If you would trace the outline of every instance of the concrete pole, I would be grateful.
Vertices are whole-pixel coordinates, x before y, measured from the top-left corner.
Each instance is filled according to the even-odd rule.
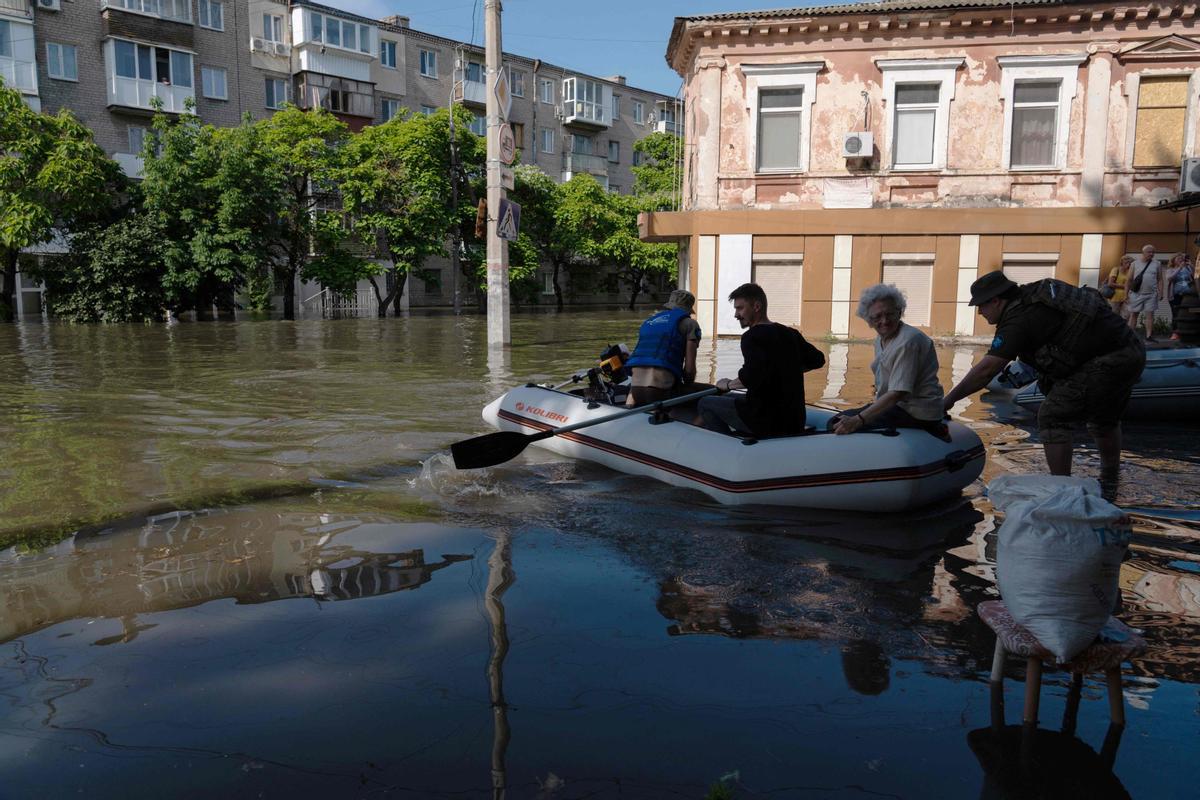
[[[487,140],[487,276],[488,300],[487,307],[489,348],[505,347],[511,344],[508,255],[507,242],[499,238],[498,231],[500,205],[505,193],[501,183],[501,165],[499,149],[499,129],[502,123],[500,106],[494,90],[501,70],[501,0],[485,0],[485,46],[487,75],[486,92]]]

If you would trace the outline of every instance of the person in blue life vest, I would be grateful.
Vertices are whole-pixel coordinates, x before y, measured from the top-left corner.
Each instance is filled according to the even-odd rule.
[[[1121,459],[1121,417],[1145,365],[1145,347],[1136,334],[1094,289],[1077,287],[1051,278],[1019,286],[998,270],[981,276],[970,286],[970,303],[987,322],[997,327],[989,351],[945,396],[943,406],[948,411],[958,400],[979,391],[1015,357],[1036,368],[1046,398],[1039,409],[1037,423],[1049,471],[1055,475],[1071,475],[1074,426],[1084,421],[1096,444],[1100,458],[1100,479],[1105,495],[1115,495]]]
[[[682,393],[683,387],[694,382],[696,374],[696,355],[702,333],[698,323],[692,318],[695,302],[695,296],[683,289],[674,289],[661,309],[645,320],[640,327],[637,345],[624,366],[631,369],[631,389],[626,402],[629,406],[642,405],[668,399]]]
[[[756,437],[796,435],[804,432],[806,421],[804,373],[825,365],[825,355],[793,328],[767,319],[767,295],[758,284],[748,283],[736,288],[728,297],[733,304],[735,318],[744,330],[740,344],[744,362],[736,378],[723,378],[716,383],[722,394],[738,389],[747,390],[743,396],[710,396],[702,398],[698,404],[699,422],[705,428],[719,433]]]

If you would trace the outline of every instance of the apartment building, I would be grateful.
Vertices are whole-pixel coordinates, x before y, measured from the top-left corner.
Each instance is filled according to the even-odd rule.
[[[768,288],[773,317],[814,335],[871,336],[852,312],[861,289],[880,280],[899,285],[908,295],[907,321],[936,334],[987,334],[990,329],[967,304],[969,286],[981,273],[1001,269],[1020,282],[1051,276],[1093,286],[1121,257],[1151,243],[1167,255],[1190,246],[1196,227],[1186,214],[1153,208],[1181,191],[1200,191],[1200,177],[1180,167],[1200,155],[1200,46],[1193,5],[1160,2],[1088,3],[1036,0],[885,0],[878,2],[676,18],[666,58],[684,79],[686,152],[682,212],[650,215],[644,222],[643,238],[682,243],[684,280],[697,295],[701,327],[729,335],[740,331],[724,299],[733,287],[752,278]]]
[[[483,48],[413,30],[404,16],[376,20],[304,0],[0,0],[0,78],[21,90],[31,106],[52,113],[67,107],[92,130],[98,143],[131,175],[137,176],[156,97],[166,112],[180,113],[191,104],[204,123],[234,126],[247,114],[261,119],[289,101],[302,108],[326,108],[356,130],[389,120],[403,109],[426,114],[455,101],[476,112],[475,133],[484,133],[485,92]],[[576,173],[590,173],[613,192],[629,191],[632,187],[633,143],[654,130],[675,130],[676,99],[632,87],[620,76],[600,78],[508,52],[503,57],[513,96],[511,120],[523,163],[534,163],[556,179],[566,180]],[[431,280],[414,282],[407,303],[434,304],[449,302],[449,276],[439,274],[445,265],[431,264]]]

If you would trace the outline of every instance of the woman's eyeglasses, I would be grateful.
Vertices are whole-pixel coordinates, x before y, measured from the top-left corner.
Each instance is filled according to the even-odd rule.
[[[869,324],[874,325],[878,324],[886,320],[898,320],[901,315],[899,311],[894,310],[884,312],[868,316],[867,320]]]

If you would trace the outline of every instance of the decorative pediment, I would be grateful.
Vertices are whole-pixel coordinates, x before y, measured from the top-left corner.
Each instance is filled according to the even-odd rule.
[[[1200,41],[1178,35],[1170,35],[1148,42],[1132,45],[1124,49],[1118,56],[1119,62],[1170,61],[1184,59],[1194,59],[1200,61]]]

